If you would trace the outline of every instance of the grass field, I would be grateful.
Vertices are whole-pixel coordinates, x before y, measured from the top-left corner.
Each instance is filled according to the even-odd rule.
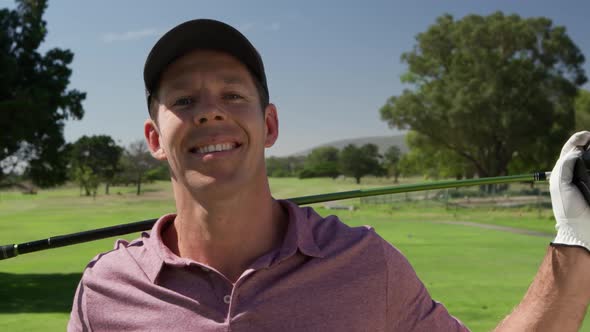
[[[550,209],[520,208],[448,208],[444,205],[425,201],[396,203],[392,206],[360,205],[359,199],[338,203],[357,206],[357,210],[326,210],[322,204],[314,205],[322,215],[338,214],[343,221],[351,225],[372,225],[378,233],[397,247],[407,256],[435,299],[444,303],[451,313],[463,321],[474,331],[488,331],[519,302],[531,281],[545,252],[550,237],[525,235],[458,224],[444,224],[439,222],[464,222],[499,225],[548,233],[553,233],[553,221]],[[73,232],[155,217],[174,210],[173,201],[168,183],[155,183],[146,186],[147,193],[139,198],[134,195],[134,188],[116,187],[111,189],[111,196],[100,195],[96,198],[80,197],[77,187],[43,191],[33,196],[25,196],[17,192],[0,192],[0,244],[17,243]],[[115,238],[25,255],[10,260],[0,261],[0,320],[0,331],[63,331],[68,319],[73,293],[86,263],[96,254],[111,249]],[[272,192],[278,198],[284,198],[359,188],[351,181],[320,179],[271,179]],[[386,183],[376,179],[362,185],[367,187]],[[590,324],[586,324],[582,331],[590,331]],[[125,238],[135,238],[137,233]]]

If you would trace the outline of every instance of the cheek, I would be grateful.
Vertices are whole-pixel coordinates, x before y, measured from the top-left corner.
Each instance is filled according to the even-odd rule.
[[[266,132],[267,131],[266,126],[264,120],[260,117],[253,117],[249,122],[250,126],[249,130],[252,141],[253,139],[257,145],[263,145],[265,144]]]
[[[265,127],[265,118],[263,111],[262,111],[257,108],[251,109],[253,108],[250,109],[241,111],[239,114],[243,120],[244,121],[248,123],[253,127],[259,128],[261,127]]]
[[[175,148],[180,146],[183,135],[184,129],[182,123],[179,118],[174,117],[169,118],[163,118],[160,125],[161,133],[160,141],[162,148],[163,146],[169,158],[174,154]]]

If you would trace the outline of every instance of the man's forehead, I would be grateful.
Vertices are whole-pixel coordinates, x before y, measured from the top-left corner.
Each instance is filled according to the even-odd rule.
[[[162,87],[169,89],[181,89],[195,84],[195,80],[205,80],[212,83],[227,85],[249,85],[247,78],[248,77],[238,76],[234,73],[213,73],[206,75],[200,75],[194,72],[182,72],[176,76],[168,78],[162,81]]]
[[[162,82],[171,87],[181,87],[193,83],[196,78],[203,78],[214,82],[233,85],[238,85],[242,84],[249,85],[251,78],[248,71],[245,66],[231,55],[214,51],[200,51],[192,52],[178,59],[166,68],[162,76]]]

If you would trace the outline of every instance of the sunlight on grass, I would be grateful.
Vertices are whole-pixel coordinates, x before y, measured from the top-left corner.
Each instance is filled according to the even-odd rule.
[[[359,199],[351,199],[337,204],[355,206],[355,211],[327,209],[323,203],[314,205],[321,215],[337,214],[346,223],[352,226],[369,225],[406,255],[435,299],[445,304],[449,311],[463,321],[474,331],[488,331],[519,302],[536,272],[550,238],[515,234],[508,232],[437,223],[441,221],[452,221],[491,224],[553,233],[553,222],[551,210],[545,207],[499,208],[490,207],[474,208],[447,207],[444,203],[426,200],[402,201],[386,205],[362,205]],[[108,197],[101,190],[96,198],[81,196],[77,187],[68,187],[40,192],[36,195],[23,195],[17,192],[0,192],[0,244],[17,243],[63,234],[156,217],[175,210],[169,182],[159,182],[146,185],[146,194],[138,197],[133,187],[113,187]],[[5,286],[0,291],[0,298],[5,299],[0,307],[0,331],[63,331],[68,318],[73,293],[85,265],[97,254],[111,249],[116,237],[93,242],[35,253],[0,262],[0,283]],[[269,179],[275,197],[284,198],[330,192],[359,189],[351,179]],[[392,184],[383,179],[371,179],[359,186],[365,188]],[[123,238],[132,239],[139,234],[129,234]],[[582,331],[590,331],[590,327],[584,327]]]

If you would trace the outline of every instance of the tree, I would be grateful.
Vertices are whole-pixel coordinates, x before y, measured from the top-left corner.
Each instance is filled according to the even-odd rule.
[[[130,144],[124,153],[121,161],[124,172],[123,176],[135,183],[137,187],[136,195],[141,195],[141,185],[146,179],[149,171],[157,168],[161,166],[161,162],[152,157],[144,140],[139,140]]]
[[[384,171],[380,166],[378,148],[375,144],[366,144],[359,148],[355,145],[349,144],[340,152],[340,169],[342,173],[347,176],[351,176],[355,178],[357,184],[360,184],[361,177],[370,174],[378,176],[383,175]]]
[[[301,171],[305,160],[305,156],[289,156],[287,157],[270,157],[266,158],[266,167],[267,173],[269,177],[294,177],[298,175]]]
[[[304,168],[300,175],[306,177],[328,177],[335,178],[340,175],[339,166],[339,151],[336,147],[327,146],[325,147],[320,147],[313,149],[304,162]]]
[[[413,50],[402,55],[402,60],[408,64],[408,72],[402,76],[402,81],[412,86],[413,90],[406,89],[401,95],[391,97],[380,110],[381,116],[392,127],[413,130],[426,138],[422,141],[434,149],[452,152],[472,164],[479,176],[494,176],[507,174],[511,162],[532,169],[550,168],[563,143],[574,129],[574,115],[573,102],[579,86],[587,81],[582,67],[584,56],[566,33],[565,28],[553,25],[548,18],[535,18],[523,19],[516,15],[506,16],[499,12],[486,17],[470,15],[458,21],[449,15],[440,16],[434,25],[416,37],[417,43]]]
[[[0,10],[0,70],[2,77],[0,84],[0,157],[1,164],[21,165],[24,169],[26,176],[39,186],[50,186],[65,182],[67,175],[67,154],[63,132],[64,122],[69,119],[82,119],[84,112],[81,102],[85,99],[85,93],[67,89],[71,72],[70,66],[74,54],[68,50],[53,48],[42,54],[37,51],[47,34],[46,23],[42,18],[47,5],[47,0],[17,0],[17,5],[15,10],[4,9]],[[0,183],[11,168],[0,167]]]
[[[401,157],[398,165],[400,174],[407,177],[422,174],[419,168],[419,163],[416,157],[413,155],[411,150],[405,154]]]
[[[584,89],[580,89],[577,97],[576,97],[574,106],[575,110],[576,122],[575,131],[590,130],[590,91]]]
[[[71,148],[71,166],[74,178],[86,191],[86,195],[90,195],[93,190],[95,192],[99,182],[105,182],[105,194],[109,195],[109,187],[120,168],[119,162],[124,148],[119,147],[112,138],[106,135],[99,135],[97,136],[83,136],[74,143]]]
[[[150,168],[145,174],[145,179],[148,181],[169,181],[171,177],[168,165],[165,163],[159,162],[157,166],[153,168]]]
[[[85,195],[88,196],[92,195],[94,197],[96,196],[98,187],[100,183],[99,175],[93,171],[89,166],[85,165],[81,165],[72,170],[72,176],[77,183],[79,184],[80,188],[80,195],[82,195],[82,189],[84,189]]]
[[[409,151],[404,157],[402,173],[408,172],[412,173],[407,175],[421,174],[427,178],[447,178],[452,177],[457,179],[468,178],[472,178],[476,171],[470,162],[452,150],[441,148],[437,148],[435,144],[431,142],[429,138],[414,131],[409,131],[406,136],[406,141]]]
[[[286,158],[272,156],[267,158],[266,158],[265,162],[267,175],[270,177],[289,177],[289,171],[288,164]]]
[[[394,183],[398,183],[398,178],[400,174],[399,162],[401,158],[401,151],[398,146],[392,145],[386,151],[384,155],[384,166],[387,172],[388,176],[394,176]]]

